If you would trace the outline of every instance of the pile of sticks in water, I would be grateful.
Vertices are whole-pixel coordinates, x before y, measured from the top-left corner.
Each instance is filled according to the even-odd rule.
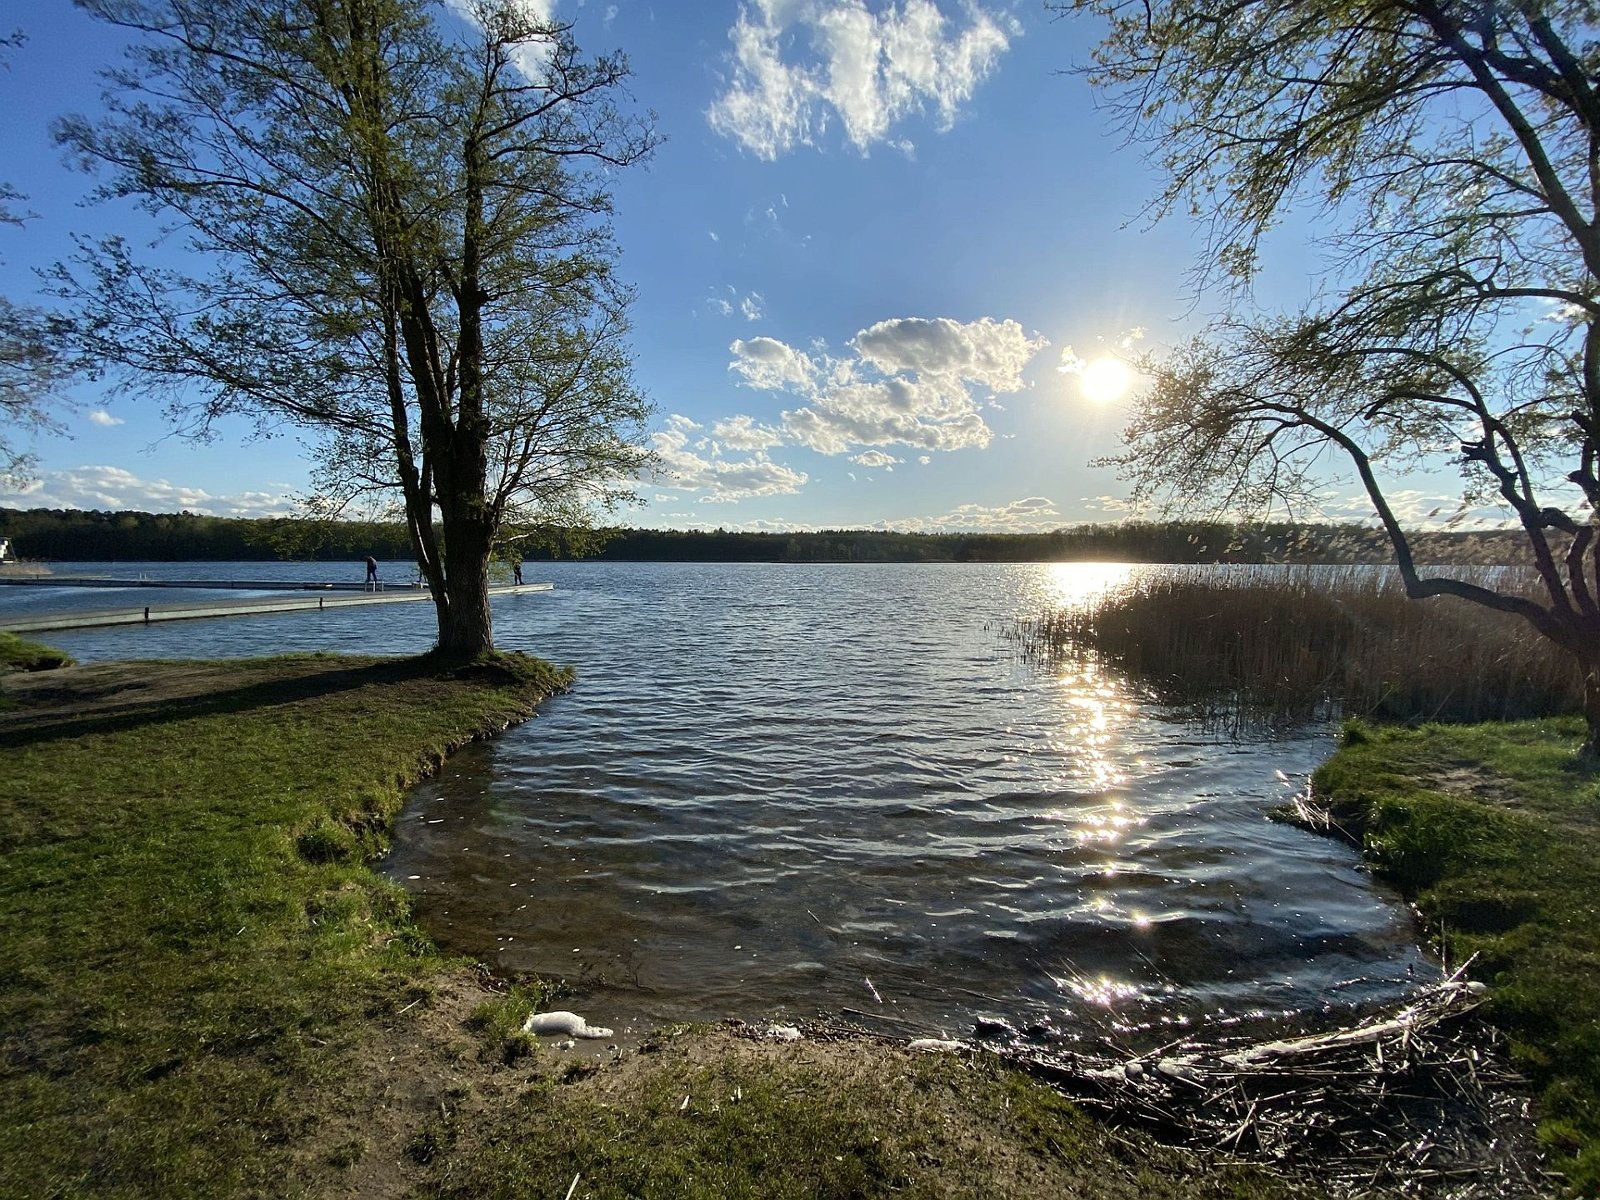
[[[1289,1173],[1312,1177],[1331,1190],[1353,1197],[1379,1192],[1453,1198],[1548,1196],[1556,1185],[1540,1168],[1525,1085],[1509,1067],[1497,1034],[1483,1022],[1467,1016],[1480,1003],[1482,988],[1456,975],[1395,1012],[1337,1032],[1273,1041],[1195,1047],[1186,1044],[1121,1060],[1108,1054],[1014,1055],[1014,1061],[1055,1084],[1083,1106],[1117,1124],[1135,1125],[1165,1142],[1229,1159],[1269,1161]]]

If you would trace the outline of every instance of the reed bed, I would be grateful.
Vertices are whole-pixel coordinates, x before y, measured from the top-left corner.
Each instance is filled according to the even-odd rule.
[[[1419,601],[1407,598],[1396,573],[1367,567],[1265,567],[1153,573],[1085,605],[1055,608],[1014,630],[1025,655],[1045,659],[1089,655],[1150,686],[1159,700],[1211,715],[1241,713],[1278,722],[1353,714],[1407,722],[1511,720],[1576,711],[1582,703],[1582,682],[1572,661],[1520,619],[1448,596]]]

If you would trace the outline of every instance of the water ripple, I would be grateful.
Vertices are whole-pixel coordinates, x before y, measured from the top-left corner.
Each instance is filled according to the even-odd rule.
[[[1265,821],[1264,811],[1331,748],[1326,733],[1241,745],[1168,721],[1113,676],[1083,671],[1053,675],[1016,664],[991,627],[1030,610],[1061,568],[595,566],[563,568],[558,602],[526,613],[529,628],[499,620],[543,654],[579,666],[580,686],[532,724],[464,755],[412,799],[389,871],[423,876],[422,907],[449,943],[507,968],[564,976],[609,1023],[644,1027],[666,1020],[862,1009],[902,1027],[962,1032],[980,1012],[1080,1029],[1161,1030],[1173,1022],[1316,1010],[1327,1002],[1400,994],[1420,964],[1405,913],[1375,889],[1346,848]],[[500,813],[511,854],[501,876],[568,867],[542,904],[517,910],[497,888],[464,883],[479,870],[427,816],[478,804]]]
[[[416,894],[419,917],[444,944],[508,970],[568,980],[575,1006],[626,1032],[674,1020],[864,1010],[899,1032],[967,1033],[979,1013],[1085,1034],[1168,1040],[1173,1026],[1239,1021],[1397,996],[1423,968],[1408,915],[1339,844],[1266,821],[1264,813],[1332,748],[1326,731],[1240,744],[1168,719],[1112,674],[1079,666],[1039,670],[1017,663],[993,630],[1052,603],[1075,603],[1141,569],[1102,565],[819,566],[556,563],[529,572],[557,583],[556,592],[495,601],[498,642],[577,667],[579,684],[529,723],[460,753],[407,803],[385,871]],[[311,649],[412,653],[431,641],[430,614],[420,605],[64,634],[52,639],[81,659],[237,655]],[[284,579],[328,577],[328,564],[272,566]]]

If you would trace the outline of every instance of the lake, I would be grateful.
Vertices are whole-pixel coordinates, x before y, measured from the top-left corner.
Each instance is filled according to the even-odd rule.
[[[1201,1021],[1229,1028],[1397,998],[1438,971],[1418,950],[1412,918],[1343,845],[1266,819],[1333,748],[1325,727],[1240,740],[1173,718],[1118,676],[1082,664],[1048,666],[1021,661],[1001,631],[1052,603],[1077,603],[1151,568],[1084,564],[705,565],[531,562],[526,578],[554,582],[555,592],[495,600],[497,642],[578,668],[578,685],[526,724],[457,755],[407,803],[384,872],[416,894],[420,919],[442,944],[506,970],[566,980],[566,1005],[630,1038],[666,1021],[840,1015],[896,1033],[968,1035],[979,1018],[1001,1018],[1036,1035],[1166,1042]],[[296,650],[413,653],[432,642],[432,606],[422,604],[41,635],[82,659],[251,655]],[[57,574],[113,570],[171,577],[361,578],[361,563],[56,565]],[[116,594],[2,588],[0,605],[111,607]],[[165,604],[195,594],[140,594]],[[403,565],[385,564],[386,578],[410,577]]]

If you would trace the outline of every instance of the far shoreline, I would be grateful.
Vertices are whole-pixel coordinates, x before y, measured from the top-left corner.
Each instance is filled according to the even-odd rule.
[[[1248,564],[1384,565],[1392,561],[1392,549],[1380,529],[1358,524],[1232,523],[1199,520],[1087,522],[1026,530],[844,528],[767,531],[609,527],[597,529],[548,528],[498,547],[501,557],[539,561],[750,563],[1002,563],[1113,562],[1147,565]],[[286,518],[225,518],[196,514],[0,508],[0,536],[9,537],[19,558],[56,562],[361,561],[369,554],[386,561],[409,561],[412,553],[403,525],[378,522],[316,522]],[[1495,566],[1529,563],[1528,551],[1514,530],[1413,530],[1413,548],[1418,561]]]

